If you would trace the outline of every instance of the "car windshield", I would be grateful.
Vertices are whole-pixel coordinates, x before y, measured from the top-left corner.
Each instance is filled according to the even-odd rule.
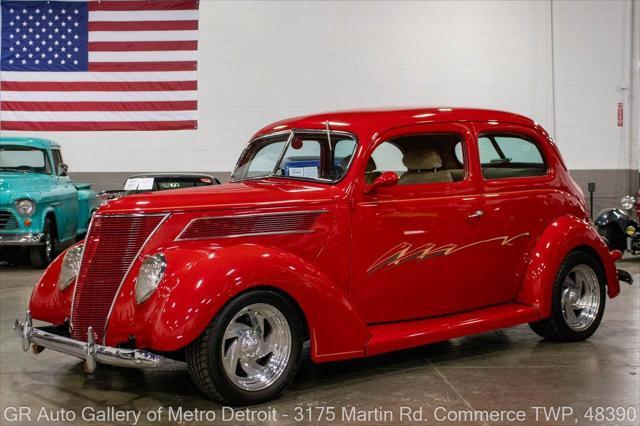
[[[22,146],[4,145],[0,145],[0,171],[7,171],[28,173],[26,172],[49,174],[51,173],[48,159],[45,151],[40,149]]]
[[[259,138],[250,143],[243,153],[232,177],[232,181],[237,181],[267,177],[276,177],[331,182],[339,181],[345,174],[350,164],[356,145],[355,138],[348,134],[340,132],[308,131],[285,132],[277,135]]]

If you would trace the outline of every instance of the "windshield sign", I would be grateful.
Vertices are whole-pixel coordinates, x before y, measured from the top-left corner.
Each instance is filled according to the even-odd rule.
[[[331,132],[330,136],[325,132],[312,132],[298,131],[260,138],[250,143],[242,156],[232,177],[232,181],[270,177],[276,177],[333,182],[340,180],[345,174],[350,164],[356,145],[354,138],[346,134]]]
[[[0,145],[0,171],[7,171],[27,173],[29,172],[34,173],[50,174],[51,170],[49,164],[45,151],[35,148],[20,146]]]

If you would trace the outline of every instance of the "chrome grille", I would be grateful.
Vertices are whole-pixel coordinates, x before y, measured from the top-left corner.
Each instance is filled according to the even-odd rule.
[[[86,342],[88,327],[93,327],[96,341],[101,342],[104,336],[104,329],[111,306],[121,283],[145,242],[166,216],[162,215],[140,215],[118,216],[100,215],[94,217],[86,240],[81,264],[76,284],[71,315],[72,337]]]
[[[0,210],[0,229],[5,230],[13,230],[18,228],[18,223],[16,217],[12,213],[8,211],[4,211]]]

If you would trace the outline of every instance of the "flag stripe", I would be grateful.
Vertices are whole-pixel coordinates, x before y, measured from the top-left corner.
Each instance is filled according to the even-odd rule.
[[[111,22],[102,21],[98,22],[89,22],[88,25],[89,31],[153,31],[176,30],[198,30],[198,21],[194,20],[184,20],[182,21],[133,21]]]
[[[151,1],[99,1],[101,2],[89,1],[88,6],[90,11],[125,11],[148,10],[185,10],[198,9],[198,1],[194,0],[185,0],[183,1],[173,1],[169,2]]]
[[[197,90],[197,81],[193,81],[141,82],[100,82],[96,81],[86,82],[47,82],[43,81],[31,82],[7,81],[0,81],[0,90],[5,91],[42,91],[46,92],[57,91],[83,91],[87,92],[96,91],[107,91],[111,92],[120,91],[190,91]]]
[[[175,10],[171,11],[157,10],[147,11],[149,10],[136,10],[132,11],[89,11],[89,22],[106,21],[158,21],[162,20],[167,21],[173,21],[198,20],[198,10]]]
[[[111,72],[118,71],[180,71],[195,70],[197,67],[197,61],[175,61],[173,62],[140,62],[118,63],[111,63],[107,62],[101,63],[89,63],[89,71],[107,71]]]
[[[118,91],[114,92],[94,91],[79,91],[69,92],[65,91],[37,92],[2,91],[2,101],[31,102],[54,102],[58,101],[73,102],[115,102],[156,101],[189,101],[197,99],[197,91]]]
[[[193,81],[197,80],[197,73],[193,71],[153,72],[140,73],[134,72],[114,72],[116,73],[102,72],[95,73],[89,72],[33,72],[33,73],[17,71],[0,71],[0,78],[4,81],[13,81],[36,82],[40,81],[49,82],[63,81],[74,82],[136,82],[159,81]]]
[[[197,109],[197,101],[179,101],[169,102],[165,101],[159,102],[20,102],[2,101],[0,104],[0,109],[4,111],[3,114],[7,111],[188,111]]]
[[[9,111],[2,110],[2,121],[33,121],[62,122],[71,121],[78,122],[83,121],[87,122],[118,121],[187,121],[196,119],[196,111]]]
[[[164,41],[156,42],[152,41],[132,42],[125,41],[123,42],[93,42],[89,43],[89,51],[159,51],[182,50],[197,50],[197,41]]]
[[[116,42],[129,41],[188,41],[197,40],[198,32],[196,31],[121,31],[117,32],[111,31],[90,31],[88,35],[89,42],[97,42],[112,41]]]
[[[191,61],[195,62],[197,59],[197,52],[193,50],[185,51],[144,51],[110,52],[106,51],[94,52],[90,51],[88,57],[90,64],[101,62],[125,63],[138,62],[162,62],[185,61]]]
[[[27,131],[140,131],[179,130],[191,130],[197,128],[197,121],[193,120],[159,121],[127,121],[105,122],[53,122],[33,121],[29,122],[19,121],[6,121],[2,120],[0,125],[4,130]]]

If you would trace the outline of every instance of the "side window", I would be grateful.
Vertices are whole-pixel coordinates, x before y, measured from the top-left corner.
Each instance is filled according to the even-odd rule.
[[[59,167],[63,162],[60,150],[58,149],[52,149],[52,154],[54,165],[54,170],[57,175],[59,172]]]
[[[367,183],[372,183],[382,172],[393,171],[399,176],[399,185],[408,185],[438,183],[454,182],[463,180],[465,175],[463,141],[460,136],[452,134],[430,134],[405,136],[384,142],[375,149],[366,167],[365,176]]]
[[[535,143],[525,138],[513,135],[501,135],[497,134],[493,135],[490,134],[479,137],[478,144],[483,175],[484,179],[495,179],[521,177],[542,176],[547,173],[547,166],[541,152]]]

